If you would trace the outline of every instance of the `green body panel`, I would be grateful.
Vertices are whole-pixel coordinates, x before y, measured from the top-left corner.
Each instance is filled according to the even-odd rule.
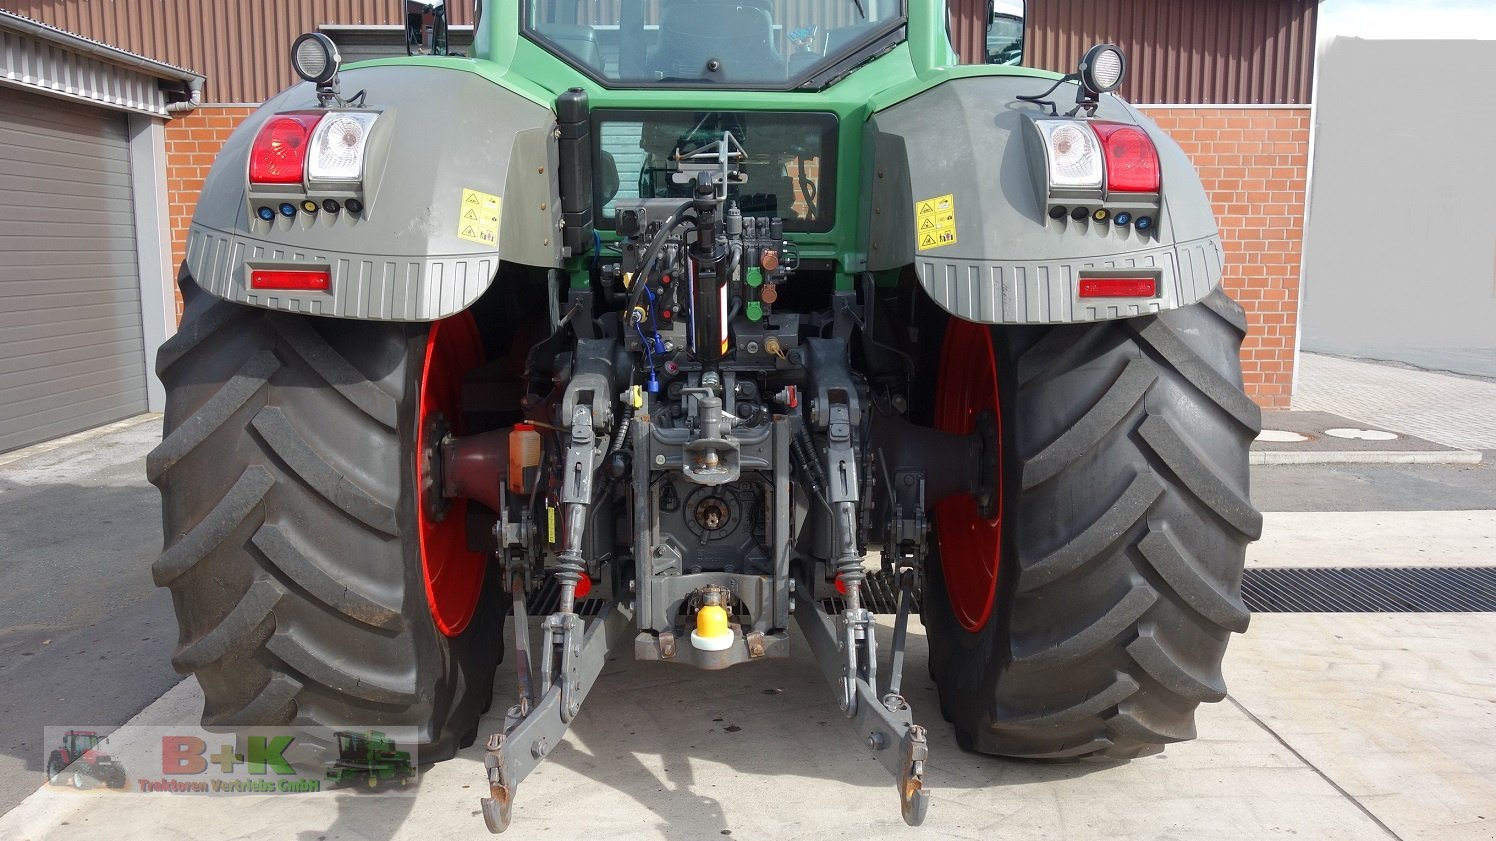
[[[400,57],[353,64],[342,71],[346,95],[366,89],[368,108],[387,109],[388,161],[369,176],[367,218],[254,222],[260,203],[246,188],[246,160],[255,132],[276,112],[318,107],[311,84],[296,85],[266,103],[226,144],[207,180],[189,237],[187,263],[203,289],[232,301],[308,314],[383,320],[435,320],[471,306],[491,285],[501,262],[563,272],[574,290],[591,287],[595,265],[589,245],[577,254],[563,248],[556,99],[569,89],[582,89],[594,111],[826,112],[837,117],[833,221],[825,231],[786,231],[804,259],[830,265],[837,289],[850,290],[858,273],[872,271],[880,285],[893,285],[910,265],[934,300],[958,317],[992,323],[1054,323],[1128,317],[1189,305],[1220,282],[1221,248],[1207,197],[1182,150],[1144,116],[1109,94],[1102,98],[1099,117],[1135,125],[1150,135],[1160,155],[1164,187],[1149,237],[1098,226],[1051,224],[1040,207],[1044,153],[1020,139],[1020,125],[1045,111],[1016,97],[1044,93],[1058,75],[1013,65],[959,65],[946,37],[944,0],[908,0],[906,23],[862,46],[864,59],[821,86],[773,90],[706,81],[659,83],[646,87],[600,81],[522,33],[520,0],[487,4],[471,56]],[[308,264],[331,267],[331,293],[261,292],[246,287],[247,270]],[[1097,302],[1078,298],[1082,277],[1130,272],[1137,266],[1158,279],[1160,293],[1147,300]],[[458,239],[456,215],[471,189],[502,203],[502,223],[495,242]],[[915,249],[913,202],[954,195],[950,242]],[[1067,109],[1076,87],[1064,84],[1050,96]]]
[[[858,173],[862,171],[863,128],[873,113],[953,79],[988,75],[1033,77],[1039,92],[1056,74],[1024,67],[958,64],[945,35],[946,5],[940,0],[908,0],[907,39],[882,55],[872,59],[823,90],[738,90],[720,87],[682,88],[605,87],[519,32],[520,9],[517,0],[486,3],[472,58],[429,56],[383,59],[351,66],[411,65],[440,67],[477,74],[539,104],[552,107],[557,96],[572,87],[585,90],[594,109],[636,109],[817,111],[835,113],[841,123],[836,156],[842,177],[836,191],[835,226],[825,233],[790,233],[805,258],[835,260],[842,273],[858,272],[866,266],[866,255],[859,250],[859,230],[863,217]]]

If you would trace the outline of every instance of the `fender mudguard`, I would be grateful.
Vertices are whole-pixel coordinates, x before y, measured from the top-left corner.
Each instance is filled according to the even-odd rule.
[[[1086,322],[1135,316],[1194,304],[1221,281],[1223,251],[1211,205],[1191,162],[1172,138],[1134,108],[1115,96],[1103,95],[1096,118],[1140,126],[1151,137],[1160,158],[1162,187],[1154,229],[1142,235],[1133,227],[1098,222],[1048,218],[1043,180],[1044,162],[1032,119],[1048,117],[1048,111],[1014,97],[1043,92],[1053,81],[1040,78],[995,75],[955,78],[871,115],[865,136],[864,207],[866,241],[860,246],[872,271],[913,266],[925,291],[949,313],[971,321],[998,324]],[[1079,298],[1078,281],[1082,274],[1123,273],[1140,269],[1158,278],[1158,295],[1147,299]],[[953,219],[919,213],[922,201],[951,197]],[[1075,87],[1067,83],[1051,95],[1063,109],[1068,109]],[[919,225],[939,225],[934,239],[922,236]]]
[[[315,315],[374,320],[425,321],[446,317],[471,305],[492,284],[501,260],[550,268],[562,261],[554,112],[468,71],[430,66],[377,66],[343,70],[341,81],[344,95],[365,91],[364,108],[381,110],[366,165],[362,212],[306,212],[299,209],[288,218],[278,212],[268,224],[254,214],[267,201],[248,192],[248,160],[253,140],[265,120],[279,112],[318,109],[312,85],[298,84],[270,100],[241,125],[224,144],[206,180],[189,230],[186,263],[198,286],[219,297],[253,306]],[[327,267],[332,278],[327,291],[253,290],[248,283],[251,268],[302,268]],[[463,229],[464,200],[479,196],[499,213],[496,242],[479,242]]]

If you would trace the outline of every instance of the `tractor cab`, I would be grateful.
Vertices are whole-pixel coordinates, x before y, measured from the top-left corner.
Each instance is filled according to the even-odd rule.
[[[82,756],[87,752],[95,750],[99,744],[99,737],[95,731],[76,731],[70,730],[65,733],[63,739],[63,747],[67,754],[75,759]]]
[[[722,85],[738,88],[788,89],[815,84],[823,77],[855,65],[901,41],[906,12],[903,0],[626,0],[604,3],[593,0],[532,0],[524,5],[523,34],[601,85],[622,88]]]

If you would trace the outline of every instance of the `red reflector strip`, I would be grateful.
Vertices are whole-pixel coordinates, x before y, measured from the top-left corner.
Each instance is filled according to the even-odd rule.
[[[250,288],[257,289],[312,291],[327,291],[330,287],[330,272],[326,269],[318,270],[253,270],[251,274]]]
[[[1155,297],[1157,293],[1157,280],[1150,278],[1086,278],[1079,281],[1079,297],[1086,298],[1135,297]]]

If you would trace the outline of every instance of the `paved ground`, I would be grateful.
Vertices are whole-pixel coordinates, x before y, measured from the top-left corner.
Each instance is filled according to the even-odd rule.
[[[1331,463],[1422,464],[1478,463],[1483,459],[1480,451],[1454,448],[1395,430],[1377,429],[1363,421],[1344,417],[1329,412],[1295,410],[1291,411],[1264,411],[1262,418],[1263,431],[1251,445],[1250,465]]]
[[[791,660],[711,674],[624,659],[609,664],[568,738],[519,789],[512,837],[705,839],[944,838],[1187,839],[1487,839],[1496,834],[1496,755],[1480,747],[1496,744],[1496,666],[1487,647],[1469,644],[1496,634],[1496,615],[1258,615],[1249,633],[1234,642],[1225,665],[1233,696],[1200,710],[1197,740],[1125,765],[1054,765],[1002,761],[961,753],[938,716],[935,695],[922,675],[923,637],[917,628],[911,642],[910,701],[931,732],[929,821],[917,834],[899,822],[893,788],[841,720],[803,645]],[[19,839],[154,839],[295,838],[304,841],[486,837],[476,808],[483,777],[478,749],[428,771],[415,798],[374,798],[353,794],[301,796],[199,796],[45,789],[0,820],[0,838]],[[188,681],[141,715],[141,723],[191,723],[199,711],[200,695]]]
[[[1251,493],[1254,503],[1263,511],[1337,512],[1342,511],[1411,511],[1496,509],[1496,451],[1485,451],[1479,464],[1442,464],[1420,465],[1396,464],[1332,464],[1253,466],[1251,476]]]
[[[40,446],[0,455],[0,687],[0,810],[9,809],[33,790],[44,769],[43,727],[57,724],[120,725],[180,680],[168,663],[177,636],[168,593],[153,586],[148,567],[162,546],[157,491],[144,481],[143,455],[160,439],[159,415],[149,415]]]
[[[1496,839],[1496,658],[1481,641],[1496,636],[1494,615],[1276,615],[1258,615],[1227,656],[1230,699],[1201,709],[1198,740],[1126,765],[1073,767],[996,761],[958,751],[923,673],[923,635],[916,630],[910,653],[910,701],[931,730],[933,806],[923,837]],[[41,788],[41,729],[62,724],[114,725],[138,713],[136,724],[191,724],[202,711],[195,682],[178,683],[167,662],[175,636],[168,597],[150,584],[148,568],[160,546],[158,504],[139,461],[156,439],[158,418],[148,417],[58,444],[0,456],[0,559],[0,656],[0,811],[0,839],[293,837],[302,841],[486,836],[476,812],[483,772],[476,749],[430,771],[414,799],[342,795],[203,798]],[[898,820],[892,788],[846,729],[802,645],[790,661],[719,673],[697,673],[654,663],[612,662],[569,738],[520,790],[513,836],[694,839],[735,838],[914,837]],[[1251,566],[1496,566],[1496,452],[1479,465],[1333,465],[1253,467],[1253,498],[1266,514],[1265,537],[1248,554]],[[1362,414],[1342,391],[1319,391],[1324,410],[1440,440],[1429,432]],[[1479,445],[1486,418],[1461,416],[1452,447]],[[495,710],[508,705],[507,679]]]
[[[1443,444],[1468,450],[1496,450],[1496,380],[1426,371],[1396,364],[1306,353],[1301,353],[1293,405],[1294,410],[1324,411],[1360,420],[1375,426],[1400,431]]]

